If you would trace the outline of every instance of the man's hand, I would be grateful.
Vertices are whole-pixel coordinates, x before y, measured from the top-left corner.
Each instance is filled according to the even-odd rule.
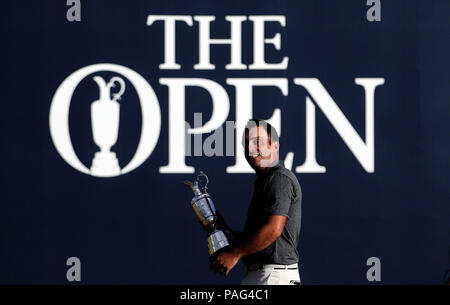
[[[210,265],[210,269],[213,269],[215,272],[223,274],[227,276],[228,276],[228,274],[231,270],[238,262],[241,257],[240,253],[234,248],[230,247],[230,248],[225,250],[217,255],[218,256],[213,257]]]

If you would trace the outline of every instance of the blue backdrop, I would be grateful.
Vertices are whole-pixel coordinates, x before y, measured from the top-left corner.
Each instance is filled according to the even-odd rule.
[[[293,77],[318,78],[363,140],[365,133],[365,91],[354,83],[356,77],[385,78],[375,93],[375,169],[373,173],[366,172],[322,112],[316,107],[316,159],[327,168],[326,173],[296,173],[303,190],[303,218],[299,245],[301,278],[304,284],[371,284],[366,278],[368,257],[378,257],[381,261],[381,284],[440,284],[449,265],[450,225],[449,156],[450,106],[449,65],[450,3],[446,1],[381,1],[381,22],[368,22],[366,1],[105,1],[81,1],[81,21],[68,22],[66,1],[4,1],[1,8],[2,58],[1,80],[2,92],[0,130],[2,167],[0,171],[0,283],[66,284],[67,258],[76,256],[81,260],[82,284],[239,284],[246,270],[240,262],[227,278],[209,272],[206,238],[189,204],[192,193],[181,181],[194,178],[193,174],[160,174],[159,168],[168,164],[169,142],[169,118],[168,87],[159,83],[159,78],[203,78],[218,82],[226,91],[230,100],[229,120],[236,120],[235,87],[226,84],[225,78],[279,77],[289,79],[289,93],[285,98],[274,86],[254,89],[254,117],[269,118],[276,107],[281,109],[281,156],[294,152],[294,168],[305,161],[305,98],[310,94],[302,87],[293,84]],[[153,87],[161,107],[161,131],[156,146],[148,159],[133,171],[116,177],[102,178],[81,173],[65,162],[55,147],[49,131],[49,111],[55,92],[65,78],[80,68],[97,63],[114,63],[135,70]],[[180,70],[158,69],[164,58],[164,28],[162,22],[146,26],[147,15],[212,15],[217,18],[211,25],[211,37],[228,38],[231,26],[224,18],[231,15],[281,15],[286,17],[286,27],[273,23],[267,25],[267,38],[281,32],[281,50],[266,46],[266,60],[275,63],[288,55],[289,64],[286,70],[227,70],[224,66],[230,62],[230,46],[212,46],[211,60],[216,70],[195,70],[192,66],[198,62],[198,23],[177,25],[176,56]],[[186,157],[186,164],[205,171],[210,179],[209,190],[231,227],[242,230],[252,192],[255,174],[227,174],[226,167],[234,164],[235,157]],[[98,148],[92,138],[90,105],[98,96],[98,89],[91,76],[78,85],[72,97],[69,119],[70,135],[76,155],[87,168]],[[118,140],[112,150],[117,153],[121,168],[129,162],[136,150],[142,124],[137,93],[130,88],[123,94]],[[212,107],[209,95],[203,89],[191,88],[186,91],[186,121],[193,123],[193,112],[202,112],[205,120],[211,116]],[[253,59],[253,25],[248,19],[242,26],[242,62],[249,65]],[[104,79],[109,79],[114,73],[103,72]]]

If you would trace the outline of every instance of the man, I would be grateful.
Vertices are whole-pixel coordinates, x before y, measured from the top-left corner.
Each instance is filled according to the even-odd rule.
[[[255,119],[248,120],[243,137],[243,144],[247,161],[257,174],[257,178],[254,184],[254,191],[243,232],[231,231],[235,237],[232,245],[212,259],[211,268],[220,273],[227,275],[241,258],[248,270],[247,275],[242,282],[243,285],[267,285],[300,284],[300,278],[298,270],[298,256],[297,247],[300,230],[301,216],[301,203],[302,195],[300,186],[296,177],[292,172],[284,167],[283,161],[279,160],[279,139],[276,130],[267,122]]]

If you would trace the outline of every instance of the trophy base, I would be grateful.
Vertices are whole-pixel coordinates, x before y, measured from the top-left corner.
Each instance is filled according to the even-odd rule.
[[[221,230],[217,230],[212,233],[208,238],[208,248],[210,256],[214,255],[217,252],[226,247],[230,245],[230,244],[227,237],[223,231]]]
[[[92,165],[90,169],[91,175],[95,176],[104,177],[110,177],[120,175],[121,171],[118,162],[118,160],[115,153],[111,152],[103,153],[105,152],[97,152],[92,162]]]

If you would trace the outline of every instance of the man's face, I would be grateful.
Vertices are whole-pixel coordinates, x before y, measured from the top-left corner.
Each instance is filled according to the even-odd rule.
[[[247,160],[251,167],[256,170],[263,170],[276,160],[278,160],[278,155],[279,143],[277,142],[270,143],[270,138],[264,128],[259,126],[255,126],[250,128],[248,132],[248,138],[246,135],[245,144],[245,156]]]

